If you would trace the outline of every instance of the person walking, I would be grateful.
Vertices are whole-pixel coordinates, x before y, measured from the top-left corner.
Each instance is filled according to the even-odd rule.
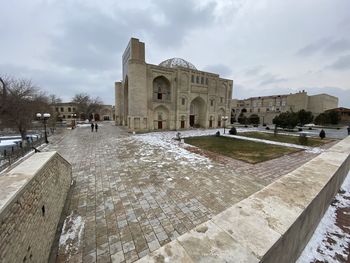
[[[91,132],[93,132],[94,128],[94,124],[92,122],[91,124]]]
[[[95,132],[99,131],[98,130],[98,125],[99,124],[95,123]]]

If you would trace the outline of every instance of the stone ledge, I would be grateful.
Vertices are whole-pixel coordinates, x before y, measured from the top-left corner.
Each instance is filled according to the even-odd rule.
[[[42,152],[34,154],[17,166],[10,170],[0,176],[0,216],[9,204],[24,190],[27,185],[45,166],[50,160],[55,157],[58,158],[68,166],[70,167],[70,163],[66,160],[59,154],[55,151],[51,152]]]
[[[177,262],[292,262],[296,260],[309,240],[332,199],[340,187],[350,168],[350,136],[349,136],[307,163],[268,186],[217,215],[207,222],[202,224],[163,247],[141,259],[137,262]]]
[[[71,165],[56,152],[44,152],[34,154],[14,168],[0,176],[0,257],[3,262],[47,262],[59,220],[71,182],[72,171]]]

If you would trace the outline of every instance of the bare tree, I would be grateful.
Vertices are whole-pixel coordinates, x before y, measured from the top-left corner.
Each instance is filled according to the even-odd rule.
[[[51,105],[55,105],[59,103],[62,103],[62,99],[54,94],[51,94],[47,97],[49,97],[49,102]]]
[[[71,101],[77,105],[77,112],[80,118],[83,119],[91,118],[92,114],[98,112],[101,108],[103,103],[101,99],[99,97],[91,98],[88,94],[84,93],[79,93],[81,94],[76,94]]]
[[[18,130],[21,134],[22,140],[26,140],[27,130],[32,126],[32,122],[35,118],[35,114],[38,112],[49,111],[48,98],[39,89],[32,84],[31,80],[25,79],[13,79],[8,78],[5,82],[6,88],[6,95],[4,100],[3,98],[2,113],[0,116],[2,127],[14,128]]]
[[[48,122],[49,122],[49,124],[55,131],[56,125],[57,120],[58,122],[59,113],[56,109],[57,104],[62,103],[62,99],[55,95],[55,94],[51,94],[48,96],[50,107],[50,112],[51,116]]]

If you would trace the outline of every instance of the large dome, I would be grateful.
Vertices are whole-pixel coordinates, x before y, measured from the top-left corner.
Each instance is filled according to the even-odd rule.
[[[195,66],[191,63],[181,58],[170,58],[172,59],[168,59],[160,63],[159,66],[170,68],[176,68],[180,67],[185,68],[196,70],[197,70]]]

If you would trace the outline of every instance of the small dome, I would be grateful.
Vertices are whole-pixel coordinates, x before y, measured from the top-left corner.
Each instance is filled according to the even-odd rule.
[[[197,70],[195,66],[191,63],[181,58],[170,58],[172,59],[168,59],[160,63],[159,66],[165,67],[168,68],[176,68],[180,67],[185,68],[196,70]]]

